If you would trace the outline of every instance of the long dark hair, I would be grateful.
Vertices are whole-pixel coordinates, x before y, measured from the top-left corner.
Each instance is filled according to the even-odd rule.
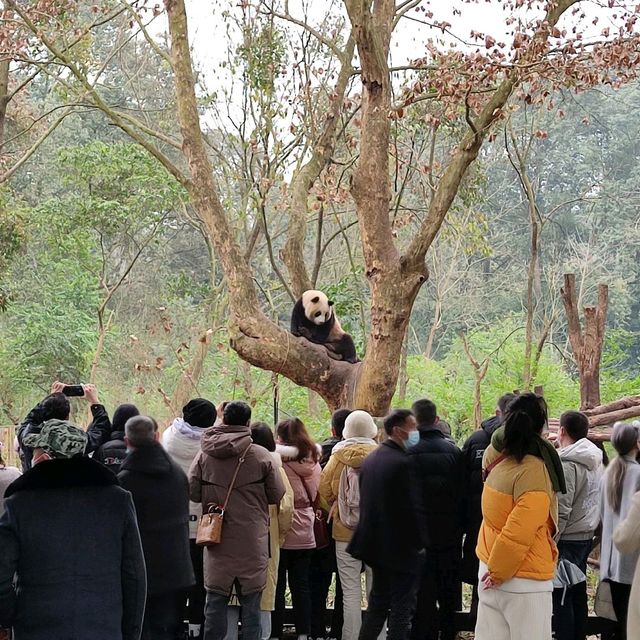
[[[622,422],[619,422],[614,425],[611,441],[618,454],[618,455],[609,466],[607,470],[606,481],[606,488],[607,500],[614,513],[619,513],[622,499],[622,492],[624,480],[626,473],[626,462],[623,457],[631,452],[638,443],[638,430],[635,424],[631,424]]]
[[[310,458],[316,463],[319,459],[319,453],[303,422],[298,418],[292,418],[280,422],[277,426],[277,437],[285,444],[295,446],[298,450],[298,455],[297,460],[300,461]]]
[[[540,437],[547,420],[547,405],[545,399],[533,393],[529,392],[517,396],[509,403],[504,418],[504,449],[506,454],[513,457],[519,462],[526,456],[534,439]]]
[[[2,448],[0,445],[0,469],[2,469],[6,468],[6,464],[2,456]]]
[[[276,445],[272,429],[265,422],[257,422],[251,424],[251,437],[254,443],[273,453],[276,449]]]

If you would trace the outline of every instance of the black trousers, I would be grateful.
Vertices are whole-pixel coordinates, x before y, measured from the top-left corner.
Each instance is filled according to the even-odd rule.
[[[373,580],[371,592],[369,596],[368,607],[359,636],[359,640],[376,640],[387,620],[387,640],[408,640],[410,636],[412,623],[416,605],[416,598],[419,580],[419,574],[411,574],[378,567],[372,567]]]
[[[417,597],[417,606],[411,634],[412,640],[455,640],[456,635],[455,624],[455,613],[460,601],[461,591],[460,570],[461,554],[459,546],[440,550],[427,550],[420,580],[420,584]]]
[[[190,539],[190,552],[196,583],[187,592],[184,602],[183,609],[183,618],[191,624],[203,624],[205,617],[204,613],[206,597],[206,591],[204,585],[203,558],[204,547],[196,545],[195,539]]]
[[[182,625],[182,617],[184,598],[184,591],[179,591],[153,596],[147,596],[141,640],[175,640]]]
[[[334,572],[336,577],[336,587],[333,612],[330,623],[329,638],[341,639],[343,623],[343,607],[342,590],[337,570],[335,555],[335,544],[332,539],[330,546],[325,549],[314,550],[312,555],[310,573],[311,605],[311,637],[315,639],[327,637],[327,622],[326,615],[327,599]]]
[[[310,566],[313,550],[293,550],[281,549],[275,601],[275,609],[272,615],[272,638],[281,638],[284,624],[285,598],[286,587],[288,582],[291,594],[294,620],[297,635],[309,635],[311,626]]]
[[[587,585],[585,581],[570,587],[554,589],[553,596],[553,616],[552,625],[555,640],[586,640],[588,609]],[[592,541],[566,541],[560,540],[558,544],[559,558],[568,560],[582,570],[586,576],[587,568],[587,559],[592,547]]]
[[[615,624],[616,633],[615,634],[615,640],[627,640],[627,616],[631,589],[631,585],[616,582],[609,580],[611,591],[612,603],[617,620]],[[636,640],[635,638],[631,639],[628,640]]]

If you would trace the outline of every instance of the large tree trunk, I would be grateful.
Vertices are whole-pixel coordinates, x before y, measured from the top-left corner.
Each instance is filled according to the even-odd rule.
[[[520,79],[520,67],[516,66],[508,72],[470,127],[443,173],[426,216],[404,255],[400,255],[395,243],[389,215],[390,191],[388,151],[389,147],[391,92],[388,57],[396,10],[394,0],[344,0],[361,63],[362,99],[362,121],[359,160],[352,182],[352,193],[356,206],[362,241],[366,273],[371,289],[371,328],[364,362],[354,365],[330,359],[325,348],[295,337],[272,322],[261,311],[250,267],[234,236],[218,196],[201,129],[190,53],[184,0],[165,0],[171,38],[171,54],[175,76],[178,117],[183,140],[182,147],[190,172],[188,178],[171,162],[137,135],[103,103],[98,104],[119,126],[152,152],[183,184],[223,267],[229,293],[231,345],[244,360],[259,367],[284,375],[296,383],[316,391],[332,409],[342,406],[367,409],[375,415],[383,415],[388,409],[397,384],[401,347],[417,293],[427,277],[425,257],[443,222],[468,168],[476,158],[482,143]],[[560,16],[576,0],[563,0],[553,5],[521,59],[523,70],[530,56],[533,60]],[[299,267],[305,239],[300,232],[303,215],[296,211],[285,257],[292,272]],[[300,207],[304,215],[302,197],[318,173],[316,164],[309,173],[300,177]],[[293,285],[297,292],[309,285],[309,278],[303,273]],[[321,154],[321,163],[327,161],[327,156]]]
[[[600,387],[599,383],[600,365],[604,341],[606,317],[608,302],[608,286],[601,283],[598,287],[598,305],[584,307],[584,332],[581,324],[579,315],[575,282],[575,274],[564,274],[564,287],[560,290],[567,318],[569,339],[573,351],[580,382],[581,409],[592,409],[600,404]]]

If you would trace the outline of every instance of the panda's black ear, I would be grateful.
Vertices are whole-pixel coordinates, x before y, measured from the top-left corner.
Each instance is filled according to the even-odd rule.
[[[312,301],[310,302],[314,303],[314,304],[319,302],[319,298],[320,297],[316,296],[310,300]]]
[[[328,304],[329,306],[333,306],[334,304],[334,302],[330,300],[329,299]]]

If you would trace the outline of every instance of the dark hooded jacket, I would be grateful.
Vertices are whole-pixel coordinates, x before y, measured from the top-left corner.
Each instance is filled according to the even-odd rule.
[[[147,570],[148,596],[154,596],[186,589],[195,582],[189,547],[189,491],[187,477],[180,467],[174,462],[158,442],[137,448],[128,454],[122,465],[118,478],[122,487],[131,492],[134,501]]]
[[[465,517],[464,522],[465,538],[463,548],[463,559],[462,576],[464,581],[470,584],[477,583],[479,565],[475,550],[482,519],[482,512],[481,503],[483,487],[482,470],[482,461],[485,449],[490,445],[493,433],[501,426],[502,422],[500,416],[493,416],[483,422],[480,429],[474,431],[464,443],[462,450],[465,472]]]
[[[233,584],[237,580],[244,595],[262,591],[266,585],[269,554],[269,504],[279,504],[285,492],[284,483],[270,453],[260,446],[251,446],[250,427],[220,425],[206,431],[201,440],[202,451],[194,460],[189,473],[191,500],[202,503],[204,513],[210,504],[223,505],[241,454],[246,451],[245,460],[240,467],[224,516],[221,543],[205,548],[204,567],[206,589],[227,596],[231,591]]]
[[[0,627],[13,627],[16,640],[138,640],[141,630],[145,601],[145,567],[131,495],[117,485],[117,479],[111,472],[88,457],[41,462],[9,486],[6,493],[5,512],[0,521]]]
[[[90,407],[93,419],[86,431],[87,435],[87,445],[85,451],[85,455],[92,453],[108,440],[111,432],[111,425],[108,414],[104,406],[100,404],[92,404]],[[24,447],[22,443],[25,437],[30,434],[39,433],[43,423],[47,418],[44,414],[41,404],[37,404],[29,413],[18,427],[17,432],[17,436],[20,449],[19,455],[20,455],[23,471],[29,470],[32,465],[32,451],[28,447]]]
[[[93,458],[105,465],[117,475],[127,454],[127,449],[125,441],[125,426],[126,422],[129,418],[139,414],[138,409],[133,405],[128,404],[118,405],[113,415],[113,420],[110,424],[110,434],[106,442],[99,447],[94,453]]]

